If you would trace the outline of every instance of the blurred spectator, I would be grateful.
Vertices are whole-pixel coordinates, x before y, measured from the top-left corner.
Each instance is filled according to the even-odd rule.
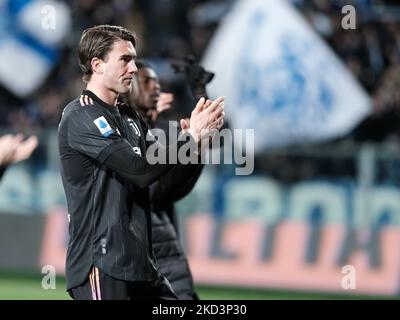
[[[8,134],[0,137],[0,177],[3,175],[5,170],[9,165],[28,159],[37,146],[38,144],[38,140],[36,136],[32,136],[25,140],[23,140],[23,135],[21,134],[14,135]]]
[[[65,42],[60,62],[39,90],[25,101],[14,97],[4,89],[0,87],[0,103],[1,125],[10,126],[19,132],[33,131],[38,135],[41,128],[57,127],[63,105],[81,92],[82,84],[73,44],[77,42],[83,29],[98,24],[120,24],[137,31],[138,40],[138,57],[145,57],[152,63],[160,78],[160,83],[165,90],[174,91],[174,108],[163,114],[161,118],[174,120],[188,116],[188,111],[185,107],[191,98],[182,75],[174,75],[169,66],[171,62],[181,59],[191,52],[197,59],[201,58],[213,34],[224,16],[236,2],[232,0],[190,0],[186,1],[158,0],[153,1],[105,0],[74,0],[68,2],[74,16],[73,30]],[[400,82],[400,18],[398,14],[399,2],[389,1],[296,0],[292,0],[293,5],[304,15],[311,25],[326,41],[338,55],[371,96],[374,103],[373,113],[366,119],[347,137],[359,141],[383,141],[400,136],[398,125],[400,117],[400,94],[396,87]],[[348,4],[356,6],[356,30],[343,30],[341,23],[344,16],[341,11],[343,6]],[[312,176],[310,168],[319,166],[305,162],[303,170],[294,170]],[[287,158],[280,163],[291,163]],[[295,179],[301,179],[304,175],[297,175]]]
[[[193,175],[182,185],[177,186],[162,178],[150,186],[151,207],[152,239],[153,249],[160,272],[168,279],[175,293],[179,299],[190,300],[199,299],[194,289],[193,280],[186,255],[183,250],[179,239],[177,219],[174,203],[188,194],[193,188],[203,169],[203,165],[201,164],[193,168]],[[160,128],[160,124],[157,121],[158,115],[164,111],[170,109],[173,101],[173,94],[169,93],[161,93],[157,75],[153,69],[147,62],[138,60],[136,64],[138,71],[132,92],[129,97],[133,104],[140,113],[150,128]],[[168,128],[162,128],[169,138]],[[189,123],[187,118],[186,125]]]

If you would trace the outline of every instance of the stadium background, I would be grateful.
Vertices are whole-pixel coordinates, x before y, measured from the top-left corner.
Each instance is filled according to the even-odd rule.
[[[178,203],[182,239],[187,251],[201,298],[241,299],[398,298],[400,286],[399,226],[400,222],[399,157],[399,97],[397,88],[400,68],[400,10],[395,1],[297,1],[288,1],[325,43],[331,48],[369,96],[368,114],[355,121],[350,129],[317,142],[311,137],[300,142],[287,136],[280,146],[257,148],[255,156],[255,172],[249,176],[236,176],[234,164],[208,165],[192,194]],[[83,29],[98,24],[119,24],[134,30],[139,38],[138,55],[150,61],[160,76],[163,90],[174,93],[176,100],[172,109],[162,116],[163,120],[188,116],[194,103],[183,75],[174,73],[170,65],[191,53],[199,59],[212,56],[210,44],[222,22],[240,2],[231,0],[198,1],[194,0],[112,1],[80,0],[66,1],[1,0],[0,6],[0,123],[3,132],[20,132],[39,135],[40,144],[31,159],[8,169],[0,187],[0,299],[69,299],[64,291],[63,266],[67,241],[65,200],[59,175],[56,131],[63,106],[78,94],[83,87],[76,59],[76,45]],[[341,10],[345,4],[354,4],[357,14],[356,30],[343,30],[341,23],[344,15]],[[56,10],[56,28],[40,29],[33,21],[52,11],[36,11],[47,5]],[[54,266],[57,272],[56,289],[43,290],[41,268],[46,265]],[[346,290],[342,287],[345,265],[355,266],[357,288]],[[248,64],[243,63],[235,77],[247,81],[253,77]],[[236,121],[227,102],[227,126]],[[231,51],[221,41],[220,46],[228,55]],[[213,69],[216,80],[224,74]],[[351,114],[352,102],[351,98],[347,107]]]

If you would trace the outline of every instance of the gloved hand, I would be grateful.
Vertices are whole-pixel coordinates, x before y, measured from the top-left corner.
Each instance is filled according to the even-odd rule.
[[[184,73],[189,86],[193,95],[197,100],[203,97],[207,98],[206,85],[214,78],[214,73],[205,70],[196,60],[193,55],[189,55],[184,58],[182,62],[176,63],[171,64],[172,68],[174,69],[175,73]]]

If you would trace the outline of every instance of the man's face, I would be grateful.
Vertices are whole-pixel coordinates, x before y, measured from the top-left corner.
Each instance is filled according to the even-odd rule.
[[[156,74],[153,69],[144,67],[139,70],[137,76],[136,83],[134,83],[134,88],[133,92],[135,105],[138,107],[146,109],[155,109],[160,95],[160,85]]]
[[[134,61],[136,57],[136,53],[135,49],[130,41],[120,40],[115,42],[112,50],[108,54],[103,64],[103,83],[108,89],[119,94],[124,93],[129,93],[132,89],[132,85],[134,74],[138,71]]]

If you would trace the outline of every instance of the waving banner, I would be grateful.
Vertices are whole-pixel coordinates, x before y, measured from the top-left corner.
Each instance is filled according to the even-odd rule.
[[[202,63],[207,69],[217,73],[209,88],[210,96],[226,95],[226,117],[232,128],[255,129],[255,152],[271,148],[300,143],[309,143],[326,140],[346,134],[370,112],[371,106],[369,98],[346,67],[292,6],[284,0],[239,0],[222,22],[208,48]]]
[[[69,8],[65,3],[57,1],[31,0],[0,0],[0,84],[18,97],[24,97],[32,93],[40,86],[47,76],[58,59],[58,52],[64,38],[70,30],[71,21]]]

